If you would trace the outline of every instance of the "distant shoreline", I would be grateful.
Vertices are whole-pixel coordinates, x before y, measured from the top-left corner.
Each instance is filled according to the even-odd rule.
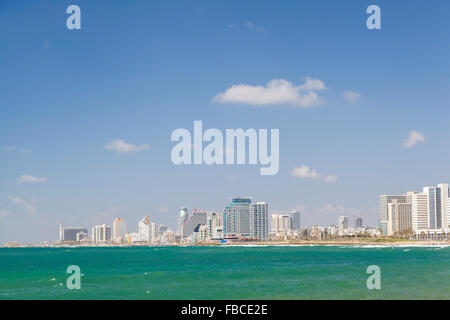
[[[161,243],[147,244],[86,244],[64,243],[56,243],[48,245],[19,244],[11,245],[1,245],[0,248],[65,248],[114,247],[128,248],[149,247],[217,247],[231,247],[235,246],[244,247],[293,246],[338,246],[385,247],[416,247],[439,246],[450,246],[450,240],[432,240],[428,241],[406,240],[399,240],[395,239],[391,241],[306,241],[287,241],[251,242],[244,242],[216,243],[175,243],[165,244]]]

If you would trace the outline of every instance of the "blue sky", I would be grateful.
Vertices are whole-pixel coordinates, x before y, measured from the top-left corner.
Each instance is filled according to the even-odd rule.
[[[378,194],[400,193],[449,180],[450,121],[448,107],[450,99],[450,3],[443,1],[127,1],[0,1],[0,243],[8,240],[31,241],[57,239],[58,224],[88,226],[99,223],[110,223],[115,216],[124,217],[132,231],[137,228],[137,220],[148,214],[153,221],[174,227],[178,206],[221,211],[233,195],[250,196],[259,201],[268,201],[270,212],[281,212],[302,207],[304,225],[335,223],[338,215],[363,215],[368,225],[377,225]],[[276,176],[259,176],[259,166],[175,166],[170,159],[172,130],[179,128],[193,129],[193,120],[202,120],[205,128],[278,128],[280,132],[280,170]],[[256,105],[215,101],[214,97],[235,85],[264,86],[273,79],[284,79],[294,86],[302,86],[308,78],[319,80],[327,89],[315,91],[321,98],[321,104],[303,107],[290,102]],[[381,30],[367,30],[365,10],[372,3],[381,7]],[[66,9],[72,3],[81,7],[81,30],[67,30]],[[116,138],[142,149],[119,154],[104,147]],[[319,178],[291,175],[295,167],[307,166],[323,176]],[[415,145],[402,147],[411,131],[417,132]],[[322,178],[334,174],[338,181],[326,183]],[[345,91],[354,92],[355,100],[345,99]]]

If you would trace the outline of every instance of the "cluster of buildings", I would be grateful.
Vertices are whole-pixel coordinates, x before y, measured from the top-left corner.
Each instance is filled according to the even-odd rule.
[[[265,241],[269,240],[268,202],[257,202],[253,203],[251,198],[245,197],[234,197],[228,206],[226,206],[223,212],[210,212],[194,210],[189,217],[187,208],[180,208],[177,223],[176,237],[182,242],[222,241]]]
[[[434,187],[424,187],[422,192],[409,192],[399,195],[380,195],[380,207],[379,228],[364,227],[362,217],[354,217],[353,226],[349,228],[349,220],[347,216],[340,216],[336,225],[322,227],[317,225],[307,228],[301,228],[301,211],[292,211],[286,214],[272,214],[269,222],[268,202],[254,202],[248,197],[234,197],[222,212],[194,209],[190,215],[187,208],[183,207],[179,208],[176,229],[173,233],[168,226],[152,222],[148,216],[143,217],[138,223],[138,232],[128,232],[126,222],[120,218],[114,219],[112,226],[104,224],[94,226],[89,237],[88,228],[74,227],[63,228],[60,224],[60,242],[74,242],[90,244],[108,243],[125,244],[218,242],[283,240],[294,239],[330,239],[342,237],[370,237],[389,236],[411,238],[437,238],[450,232],[450,191],[448,183],[442,183]]]
[[[401,195],[380,195],[380,207],[379,226],[384,236],[401,236],[403,235],[413,237],[438,237],[450,233],[450,208],[449,185],[446,183],[442,183],[434,187],[423,187],[422,192],[417,192],[411,191]]]
[[[160,243],[186,243],[216,241],[269,241],[268,204],[264,202],[252,202],[251,198],[235,197],[223,212],[207,211],[194,209],[190,216],[187,208],[183,207],[179,209],[176,232],[172,232],[168,226],[151,222],[149,216],[143,217],[138,223],[138,232],[127,232],[127,223],[119,217],[115,219],[112,226],[104,224],[93,226],[90,238],[88,234],[88,228],[80,227],[64,227],[60,224],[60,242],[76,242],[88,244],[137,244]]]
[[[217,242],[221,243],[241,241],[258,241],[300,239],[327,239],[340,236],[351,236],[361,234],[372,236],[377,236],[377,229],[365,229],[362,224],[362,218],[358,217],[354,219],[354,228],[348,228],[348,217],[339,217],[338,225],[334,225],[327,227],[313,226],[309,228],[301,228],[301,211],[292,211],[287,214],[272,214],[269,221],[268,202],[254,202],[248,197],[234,197],[222,212],[195,209],[190,213],[186,207],[179,208],[176,229],[173,233],[168,226],[152,222],[148,216],[143,217],[138,223],[137,232],[128,232],[126,223],[122,218],[117,218],[113,221],[112,226],[104,224],[94,226],[89,237],[87,228],[73,227],[64,228],[60,224],[60,242],[73,242],[89,244],[131,244],[135,245],[156,243],[161,244],[168,243],[192,243]]]

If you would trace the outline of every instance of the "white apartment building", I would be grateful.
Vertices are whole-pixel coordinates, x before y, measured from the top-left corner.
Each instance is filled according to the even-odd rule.
[[[116,218],[113,222],[113,234],[112,238],[114,242],[118,242],[119,243],[123,240],[127,230],[126,222],[120,218]]]

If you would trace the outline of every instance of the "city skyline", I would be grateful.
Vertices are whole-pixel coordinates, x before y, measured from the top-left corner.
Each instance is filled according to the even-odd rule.
[[[450,34],[446,14],[450,8],[447,1],[406,5],[379,0],[383,19],[381,31],[366,28],[367,3],[348,1],[289,2],[280,7],[276,2],[234,1],[165,3],[140,1],[109,4],[79,0],[83,21],[81,30],[68,30],[65,23],[68,2],[2,2],[0,6],[0,61],[4,61],[0,75],[0,244],[11,240],[34,242],[58,237],[58,225],[89,226],[111,223],[116,216],[132,222],[147,216],[175,230],[177,207],[222,209],[227,205],[226,196],[249,195],[269,202],[269,214],[302,209],[302,224],[331,225],[341,216],[362,216],[368,225],[378,226],[380,194],[397,194],[450,180],[450,163],[439,161],[430,165],[431,154],[445,160],[449,154],[449,100],[450,46],[444,41]],[[259,165],[178,166],[171,162],[171,133],[178,128],[192,128],[193,121],[202,121],[205,128],[230,129],[279,129],[280,157],[278,174],[261,177]]]

